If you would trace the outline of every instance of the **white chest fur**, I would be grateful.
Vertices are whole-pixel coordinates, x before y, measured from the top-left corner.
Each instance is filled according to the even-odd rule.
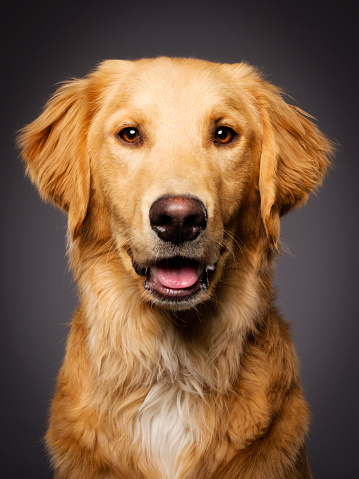
[[[165,382],[156,384],[152,387],[143,404],[136,423],[137,434],[141,437],[142,445],[149,462],[157,465],[161,479],[176,479],[181,467],[178,461],[180,453],[187,448],[200,439],[200,431],[197,425],[196,417],[200,411],[190,403],[189,393],[184,391],[177,384],[170,384]]]

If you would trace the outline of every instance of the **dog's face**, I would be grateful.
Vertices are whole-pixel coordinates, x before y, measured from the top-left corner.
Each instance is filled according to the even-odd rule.
[[[49,104],[42,117],[24,130],[21,141],[30,174],[44,196],[50,197],[69,213],[69,227],[74,240],[80,237],[85,242],[99,240],[102,234],[117,251],[119,259],[137,284],[142,298],[167,309],[188,309],[209,298],[222,272],[228,255],[233,255],[245,238],[241,231],[248,230],[253,237],[260,238],[270,247],[276,248],[279,232],[279,216],[306,199],[308,192],[320,182],[327,163],[325,155],[331,148],[316,128],[299,112],[285,103],[276,89],[261,79],[254,70],[246,65],[222,65],[192,60],[160,59],[133,62],[110,61],[105,63],[89,77],[65,86]],[[258,212],[250,217],[242,214],[244,209]]]
[[[228,250],[230,238],[225,232],[232,230],[231,220],[237,214],[245,188],[251,177],[255,163],[259,159],[254,157],[254,144],[260,137],[260,130],[254,109],[235,86],[229,75],[219,68],[211,70],[204,68],[194,71],[193,64],[159,62],[147,63],[136,64],[121,78],[94,121],[89,134],[89,143],[93,150],[92,160],[96,163],[99,187],[104,193],[106,204],[110,205],[111,227],[118,251],[127,265],[126,256],[131,258],[131,267],[139,277],[139,286],[146,299],[166,307],[180,309],[191,307],[207,298],[214,284],[217,270],[223,267],[222,255]]]

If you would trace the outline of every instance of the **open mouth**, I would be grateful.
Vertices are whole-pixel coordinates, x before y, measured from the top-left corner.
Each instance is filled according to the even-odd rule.
[[[144,289],[157,297],[158,299],[176,302],[184,301],[193,297],[199,293],[208,290],[211,278],[215,271],[216,266],[205,266],[198,261],[191,259],[180,257],[176,257],[168,259],[161,260],[150,266],[144,267],[140,267],[132,260],[134,268],[137,274],[145,277]]]

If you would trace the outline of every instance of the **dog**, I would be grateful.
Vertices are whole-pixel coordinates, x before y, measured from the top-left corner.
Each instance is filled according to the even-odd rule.
[[[249,64],[218,64],[202,60],[164,57],[131,61],[107,60],[85,78],[69,80],[59,88],[36,120],[21,130],[18,140],[26,170],[43,199],[51,201],[68,214],[69,259],[79,287],[79,308],[75,311],[52,405],[46,440],[57,479],[306,479],[311,477],[305,446],[309,415],[298,377],[298,364],[287,327],[276,308],[272,281],[274,260],[280,249],[280,216],[305,203],[310,193],[320,185],[333,155],[333,143],[320,132],[308,114],[285,101],[283,93]]]

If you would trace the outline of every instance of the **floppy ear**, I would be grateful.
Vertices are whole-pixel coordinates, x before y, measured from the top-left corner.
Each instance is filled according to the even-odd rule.
[[[87,79],[70,81],[59,88],[46,105],[42,114],[33,122],[21,130],[18,139],[18,144],[21,149],[23,159],[26,164],[26,172],[37,187],[43,199],[52,201],[58,206],[68,213],[68,226],[73,239],[79,236],[86,213],[89,199],[90,177],[86,134],[89,124],[89,115],[86,96]]]
[[[286,213],[295,207],[305,203],[311,191],[315,190],[319,186],[330,163],[330,157],[334,151],[333,143],[326,138],[308,118],[313,118],[298,108],[285,103],[280,89],[263,80],[255,69],[245,64],[239,64],[237,70],[242,77],[241,87],[251,98],[251,102],[255,107],[261,122],[263,134],[259,176],[259,189],[261,200],[261,214],[267,236],[274,248],[278,251],[278,243],[280,231],[280,216]]]
[[[264,90],[263,95],[266,100],[264,111],[262,106],[262,114],[263,138],[259,180],[259,188],[261,199],[261,213],[267,236],[277,251],[280,230],[279,217],[294,208],[303,204],[307,201],[310,192],[315,191],[321,183],[330,163],[329,159],[334,150],[333,145],[308,118],[308,114],[298,108],[287,104],[283,99],[278,89],[264,83]]]

